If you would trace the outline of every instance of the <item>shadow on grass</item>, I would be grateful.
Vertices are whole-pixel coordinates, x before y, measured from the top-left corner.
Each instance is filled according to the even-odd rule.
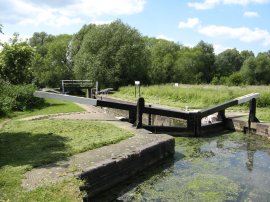
[[[14,133],[2,132],[0,135],[0,168],[7,165],[14,166],[30,165],[35,167],[65,159],[68,155],[68,148],[65,143],[68,139],[51,133],[45,134],[33,134],[25,132]]]

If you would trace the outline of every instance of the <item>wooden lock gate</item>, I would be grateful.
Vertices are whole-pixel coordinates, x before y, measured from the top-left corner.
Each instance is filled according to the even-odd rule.
[[[187,133],[191,133],[195,136],[200,136],[203,130],[207,131],[215,128],[224,127],[226,122],[225,109],[242,103],[249,102],[250,109],[249,112],[249,119],[248,121],[250,129],[251,122],[260,122],[256,117],[256,100],[259,96],[259,93],[254,93],[250,94],[240,97],[234,99],[212,107],[194,112],[190,111],[184,111],[174,110],[157,107],[153,107],[149,105],[145,105],[145,101],[144,98],[139,98],[137,103],[127,102],[107,98],[99,99],[86,98],[68,95],[47,92],[41,91],[37,91],[34,93],[34,97],[54,99],[73,102],[90,105],[117,109],[129,111],[129,115],[128,119],[130,123],[134,124],[138,128],[144,128],[151,131],[162,132],[175,132],[179,133],[183,132]],[[142,118],[143,114],[147,114],[152,115],[157,115],[174,118],[186,120],[187,122],[187,127],[172,127],[147,125],[143,124]],[[221,121],[212,124],[208,124],[202,125],[201,120],[206,117],[215,113],[218,113],[218,116]]]

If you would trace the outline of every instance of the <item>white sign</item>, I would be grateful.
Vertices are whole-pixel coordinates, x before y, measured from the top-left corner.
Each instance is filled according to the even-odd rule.
[[[180,85],[177,83],[175,83],[175,87],[178,87]]]
[[[140,85],[140,81],[135,81],[135,85]]]

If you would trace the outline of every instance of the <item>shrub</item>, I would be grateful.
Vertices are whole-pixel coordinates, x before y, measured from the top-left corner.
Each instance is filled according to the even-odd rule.
[[[34,107],[41,106],[39,105],[43,104],[43,100],[35,97],[34,98],[33,94],[36,89],[35,85],[30,84],[26,85],[14,85],[7,83],[3,81],[0,81],[0,86],[1,84],[0,91],[0,115],[3,115],[8,113],[12,111],[22,111],[33,108]]]

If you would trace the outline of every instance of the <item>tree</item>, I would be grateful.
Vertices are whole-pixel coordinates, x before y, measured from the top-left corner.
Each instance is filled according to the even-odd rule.
[[[216,63],[215,61],[216,70],[215,75],[219,77],[224,76],[228,76],[234,72],[239,71],[243,63],[243,60],[239,52],[235,49],[228,49],[224,51],[216,56]]]
[[[18,39],[18,34],[15,34],[14,38],[11,40],[11,44],[7,43],[2,44],[3,49],[2,50],[0,54],[0,74],[1,78],[8,82],[12,84],[19,84],[30,83],[32,78],[31,64],[33,56],[34,56],[34,49],[31,47],[25,42],[20,42]]]
[[[55,36],[47,34],[46,32],[35,32],[31,38],[29,39],[29,43],[31,47],[35,48],[36,52],[36,53],[33,59],[32,66],[33,73],[34,77],[34,83],[37,85],[42,86],[46,86],[47,84],[45,81],[44,76],[43,71],[46,69],[45,58],[48,52],[48,43],[52,42],[55,38]]]
[[[192,83],[201,83],[202,77],[202,73],[199,71],[200,63],[199,57],[201,53],[201,50],[187,47],[185,47],[178,52],[178,56],[175,64],[174,73],[174,79],[172,79],[176,82],[187,83],[191,84]]]
[[[241,51],[240,55],[241,55],[243,62],[250,57],[254,57],[254,53],[252,51],[246,50],[242,50],[244,51]]]
[[[41,57],[45,57],[45,56],[47,53],[47,46],[46,48],[47,43],[51,42],[53,41],[55,37],[52,35],[48,34],[45,32],[35,32],[31,38],[30,37],[29,42],[30,46],[35,48],[37,53],[41,55]]]
[[[161,39],[149,38],[145,38],[147,45],[148,43],[148,48],[150,53],[149,57],[150,57],[149,73],[148,73],[150,78],[150,82],[154,84],[166,83],[167,82],[172,82],[173,77],[174,65],[177,58],[177,53],[180,49],[179,45],[173,42]]]
[[[3,28],[2,24],[0,24],[0,33],[4,34],[3,33],[2,28]]]
[[[270,76],[269,78],[270,72],[270,57],[266,54],[258,54],[256,58],[256,68],[254,73],[257,85],[258,84],[269,84],[270,82]]]
[[[201,74],[200,83],[210,83],[211,79],[212,80],[215,68],[214,70],[215,57],[214,50],[214,49],[212,44],[205,43],[204,41],[200,41],[194,48],[193,50],[196,52],[197,50],[197,55],[199,63],[198,62],[197,70],[197,74]]]
[[[256,67],[257,63],[256,65],[256,58],[254,57],[249,57],[249,58],[245,60],[242,67],[241,68],[241,72],[243,76],[244,83],[251,85],[256,83],[255,75],[254,74]]]
[[[270,57],[265,53],[259,53],[256,58],[254,57],[249,57],[244,63],[241,69],[241,72],[243,76],[245,83],[250,84],[269,84],[270,82],[270,76],[269,78],[270,72]]]
[[[186,47],[179,50],[177,60],[175,66],[174,77],[174,81],[176,82],[189,83],[208,83],[212,80],[214,69],[214,64],[215,58],[213,46],[202,41],[201,41],[193,48]]]
[[[74,34],[72,37],[71,43],[70,43],[68,52],[69,56],[71,59],[72,60],[76,55],[79,51],[84,40],[85,35],[93,28],[97,27],[96,26],[95,24],[91,24],[89,25],[85,25],[80,29],[78,33]]]
[[[78,53],[73,56],[75,74],[77,79],[88,79],[100,82],[101,86],[110,86],[117,88],[122,85],[134,84],[134,80],[140,80],[144,84],[147,80],[147,68],[148,64],[147,61],[145,43],[139,32],[135,29],[129,26],[124,24],[119,19],[107,25],[90,25],[91,28],[85,30],[86,32],[82,38],[82,42],[77,46],[71,49]],[[74,46],[74,42],[72,41],[70,46]]]
[[[42,86],[55,87],[59,87],[61,82],[60,80],[67,79],[72,79],[73,77],[72,69],[70,63],[70,62],[67,56],[68,48],[71,39],[71,35],[58,35],[51,41],[46,43],[46,47],[47,51],[46,56],[45,54],[43,58],[41,54],[38,54],[35,58],[35,67],[33,67],[33,73],[38,83]],[[40,65],[37,64],[40,63]]]

